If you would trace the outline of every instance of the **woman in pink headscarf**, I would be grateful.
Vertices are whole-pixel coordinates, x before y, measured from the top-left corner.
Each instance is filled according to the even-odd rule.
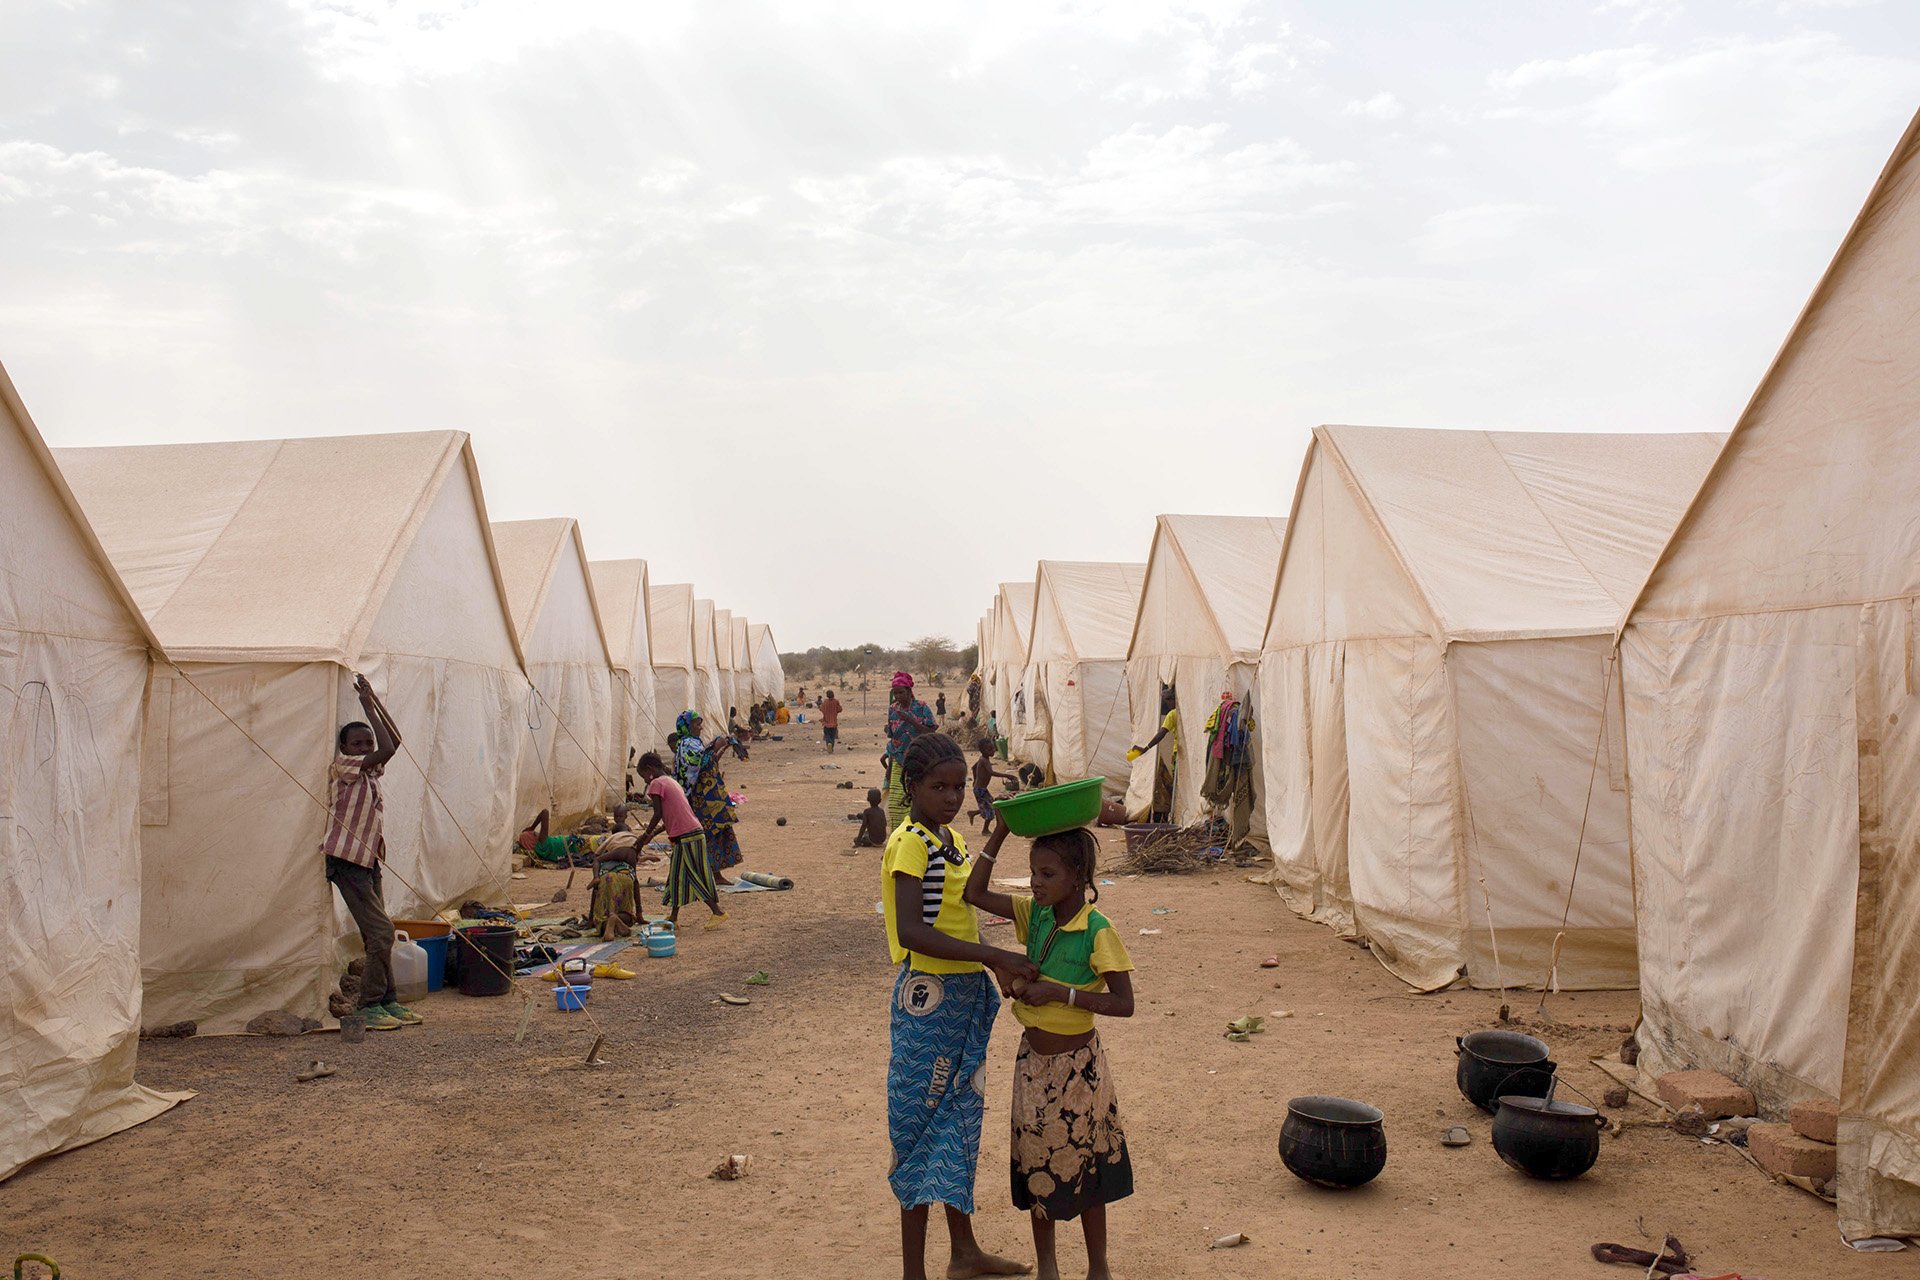
[[[896,671],[891,680],[892,691],[887,720],[887,746],[882,758],[887,776],[887,800],[890,830],[898,828],[907,818],[909,807],[902,771],[907,750],[916,737],[937,728],[933,714],[925,703],[915,698],[911,674]]]

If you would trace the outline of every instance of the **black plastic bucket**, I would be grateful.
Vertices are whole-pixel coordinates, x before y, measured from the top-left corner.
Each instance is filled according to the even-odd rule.
[[[500,996],[510,991],[517,929],[507,925],[483,925],[459,929],[454,932],[454,947],[459,952],[458,980],[460,993],[467,996]]]

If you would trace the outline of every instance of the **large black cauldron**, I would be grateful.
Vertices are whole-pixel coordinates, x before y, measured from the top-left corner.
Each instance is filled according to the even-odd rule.
[[[1489,1113],[1496,1112],[1499,1098],[1510,1095],[1543,1098],[1549,1095],[1557,1065],[1551,1061],[1549,1047],[1540,1039],[1514,1032],[1481,1030],[1456,1039],[1458,1059],[1456,1078],[1461,1093],[1478,1108]]]
[[[1592,1107],[1526,1096],[1502,1096],[1492,1127],[1493,1147],[1507,1165],[1537,1179],[1560,1180],[1578,1177],[1593,1167],[1599,1152],[1599,1130],[1606,1123]]]
[[[1328,1096],[1310,1096],[1291,1099],[1279,1140],[1279,1151],[1286,1168],[1303,1179],[1326,1187],[1349,1188],[1366,1184],[1379,1174],[1386,1164],[1387,1148],[1381,1111],[1363,1102]]]

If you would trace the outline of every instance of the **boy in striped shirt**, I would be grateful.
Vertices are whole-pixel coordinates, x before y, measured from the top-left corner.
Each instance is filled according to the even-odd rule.
[[[385,855],[382,799],[378,783],[385,765],[398,750],[401,739],[386,709],[363,675],[354,675],[354,688],[369,721],[343,725],[337,736],[337,753],[329,769],[330,797],[328,823],[321,845],[327,879],[336,887],[361,934],[366,958],[361,981],[359,1015],[369,1030],[388,1030],[424,1021],[419,1015],[399,1004],[392,976],[391,953],[396,933],[384,905],[381,870]]]

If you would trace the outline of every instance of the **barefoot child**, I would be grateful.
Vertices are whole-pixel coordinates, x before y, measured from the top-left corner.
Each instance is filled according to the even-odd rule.
[[[870,788],[867,792],[868,808],[862,812],[860,828],[854,839],[854,847],[885,848],[888,839],[887,816],[881,791]]]
[[[984,1253],[973,1235],[971,1217],[984,1106],[980,1083],[1000,996],[986,968],[1003,984],[1037,979],[1038,969],[1023,955],[981,944],[975,912],[963,899],[968,867],[964,837],[949,826],[965,803],[968,764],[958,745],[941,733],[917,735],[905,751],[899,774],[910,804],[907,819],[891,832],[882,865],[883,908],[892,960],[900,966],[892,997],[888,1114],[893,1163],[888,1181],[901,1206],[902,1273],[906,1280],[926,1280],[925,1251],[929,1205],[944,1205],[951,1251],[948,1277],[1023,1274],[1029,1267]]]
[[[705,831],[692,812],[685,793],[678,782],[669,775],[659,754],[647,751],[637,762],[637,770],[646,785],[646,794],[654,809],[653,817],[636,842],[636,850],[645,848],[657,830],[664,830],[672,845],[665,898],[671,920],[676,927],[680,908],[696,896],[708,905],[712,918],[702,927],[711,930],[725,923],[728,917],[718,906],[717,892],[707,851]]]
[[[993,754],[997,745],[992,738],[981,737],[976,744],[979,754],[972,764],[972,786],[976,807],[974,815],[982,819],[982,834],[990,834],[994,828],[995,813],[990,785],[993,778],[998,777],[1011,782],[1017,782],[1013,774],[993,769]]]
[[[1041,974],[1039,981],[1014,985],[1016,1018],[1026,1027],[1015,1065],[1013,1097],[1012,1193],[1015,1207],[1030,1211],[1040,1278],[1058,1280],[1054,1223],[1081,1217],[1091,1280],[1108,1280],[1106,1204],[1132,1194],[1132,1172],[1113,1082],[1094,1023],[1095,1016],[1130,1017],[1134,1011],[1130,958],[1112,924],[1094,908],[1097,840],[1085,827],[1035,839],[1031,848],[1032,896],[1002,894],[991,890],[994,862],[1007,831],[999,824],[974,862],[964,899],[977,908],[1011,917],[1018,937]]]

